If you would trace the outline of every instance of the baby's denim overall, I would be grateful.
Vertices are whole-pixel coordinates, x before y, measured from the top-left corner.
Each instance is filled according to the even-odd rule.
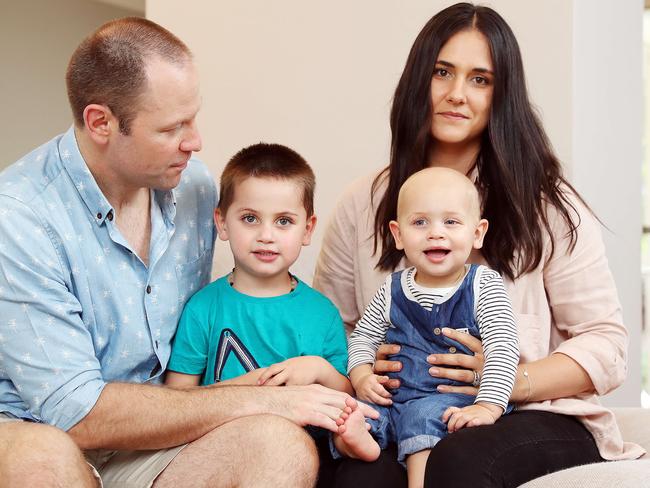
[[[378,420],[367,419],[371,426],[371,433],[383,450],[390,441],[398,444],[398,459],[402,463],[407,455],[432,447],[447,434],[447,426],[441,419],[443,413],[450,406],[464,407],[473,403],[475,396],[451,393],[441,394],[435,388],[441,384],[462,384],[451,380],[432,377],[428,371],[431,366],[426,360],[428,355],[440,353],[473,354],[467,347],[442,335],[442,327],[460,329],[480,339],[479,330],[475,316],[474,279],[478,265],[473,264],[455,293],[443,303],[434,304],[431,312],[405,296],[401,282],[403,270],[392,274],[391,285],[390,327],[386,336],[386,343],[401,345],[401,351],[389,359],[402,361],[402,370],[398,373],[388,373],[390,377],[398,378],[401,382],[401,387],[393,392],[393,405],[389,407],[371,405],[381,413]]]

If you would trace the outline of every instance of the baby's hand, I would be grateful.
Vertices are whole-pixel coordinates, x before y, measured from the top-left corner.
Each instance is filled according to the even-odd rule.
[[[382,376],[370,373],[365,375],[353,382],[353,387],[358,398],[364,401],[374,403],[374,404],[387,406],[392,404],[391,395],[383,385],[390,379],[386,376]]]
[[[317,356],[301,356],[288,359],[270,366],[260,375],[257,384],[267,386],[292,385],[308,385],[318,383],[321,374],[328,368],[333,368],[325,359]]]
[[[482,402],[461,408],[457,407],[449,407],[443,414],[442,421],[447,423],[449,433],[457,431],[464,427],[472,427],[482,425],[490,425],[495,423],[498,418],[502,415],[503,410],[498,406]]]

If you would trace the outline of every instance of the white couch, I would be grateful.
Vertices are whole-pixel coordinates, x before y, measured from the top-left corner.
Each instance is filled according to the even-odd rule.
[[[639,460],[606,462],[582,466],[564,470],[541,477],[524,484],[519,488],[650,488],[650,410],[641,408],[619,408],[613,409],[623,436],[626,441],[634,442],[643,446],[649,452]]]

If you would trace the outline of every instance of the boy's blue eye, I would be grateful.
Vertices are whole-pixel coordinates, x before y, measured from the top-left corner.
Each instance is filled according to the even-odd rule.
[[[257,218],[253,215],[252,215],[248,214],[250,215],[245,215],[241,218],[244,222],[252,224],[257,222]]]
[[[426,219],[417,219],[413,221],[413,225],[418,226],[423,226],[427,224],[427,223]]]
[[[454,225],[460,223],[457,220],[453,219],[447,219],[444,221],[445,225]]]
[[[282,217],[277,220],[278,225],[283,226],[287,226],[293,223],[294,222],[290,219],[286,217]]]

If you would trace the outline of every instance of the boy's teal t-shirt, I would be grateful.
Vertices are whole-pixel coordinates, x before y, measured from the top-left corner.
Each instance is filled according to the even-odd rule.
[[[276,297],[260,298],[242,294],[232,287],[225,276],[201,289],[188,302],[182,314],[174,341],[168,369],[180,373],[202,375],[202,384],[206,385],[233,378],[260,367],[266,367],[293,357],[313,355],[325,358],[342,374],[346,376],[347,360],[347,344],[344,327],[338,310],[326,297],[299,280],[295,289],[290,293]]]

